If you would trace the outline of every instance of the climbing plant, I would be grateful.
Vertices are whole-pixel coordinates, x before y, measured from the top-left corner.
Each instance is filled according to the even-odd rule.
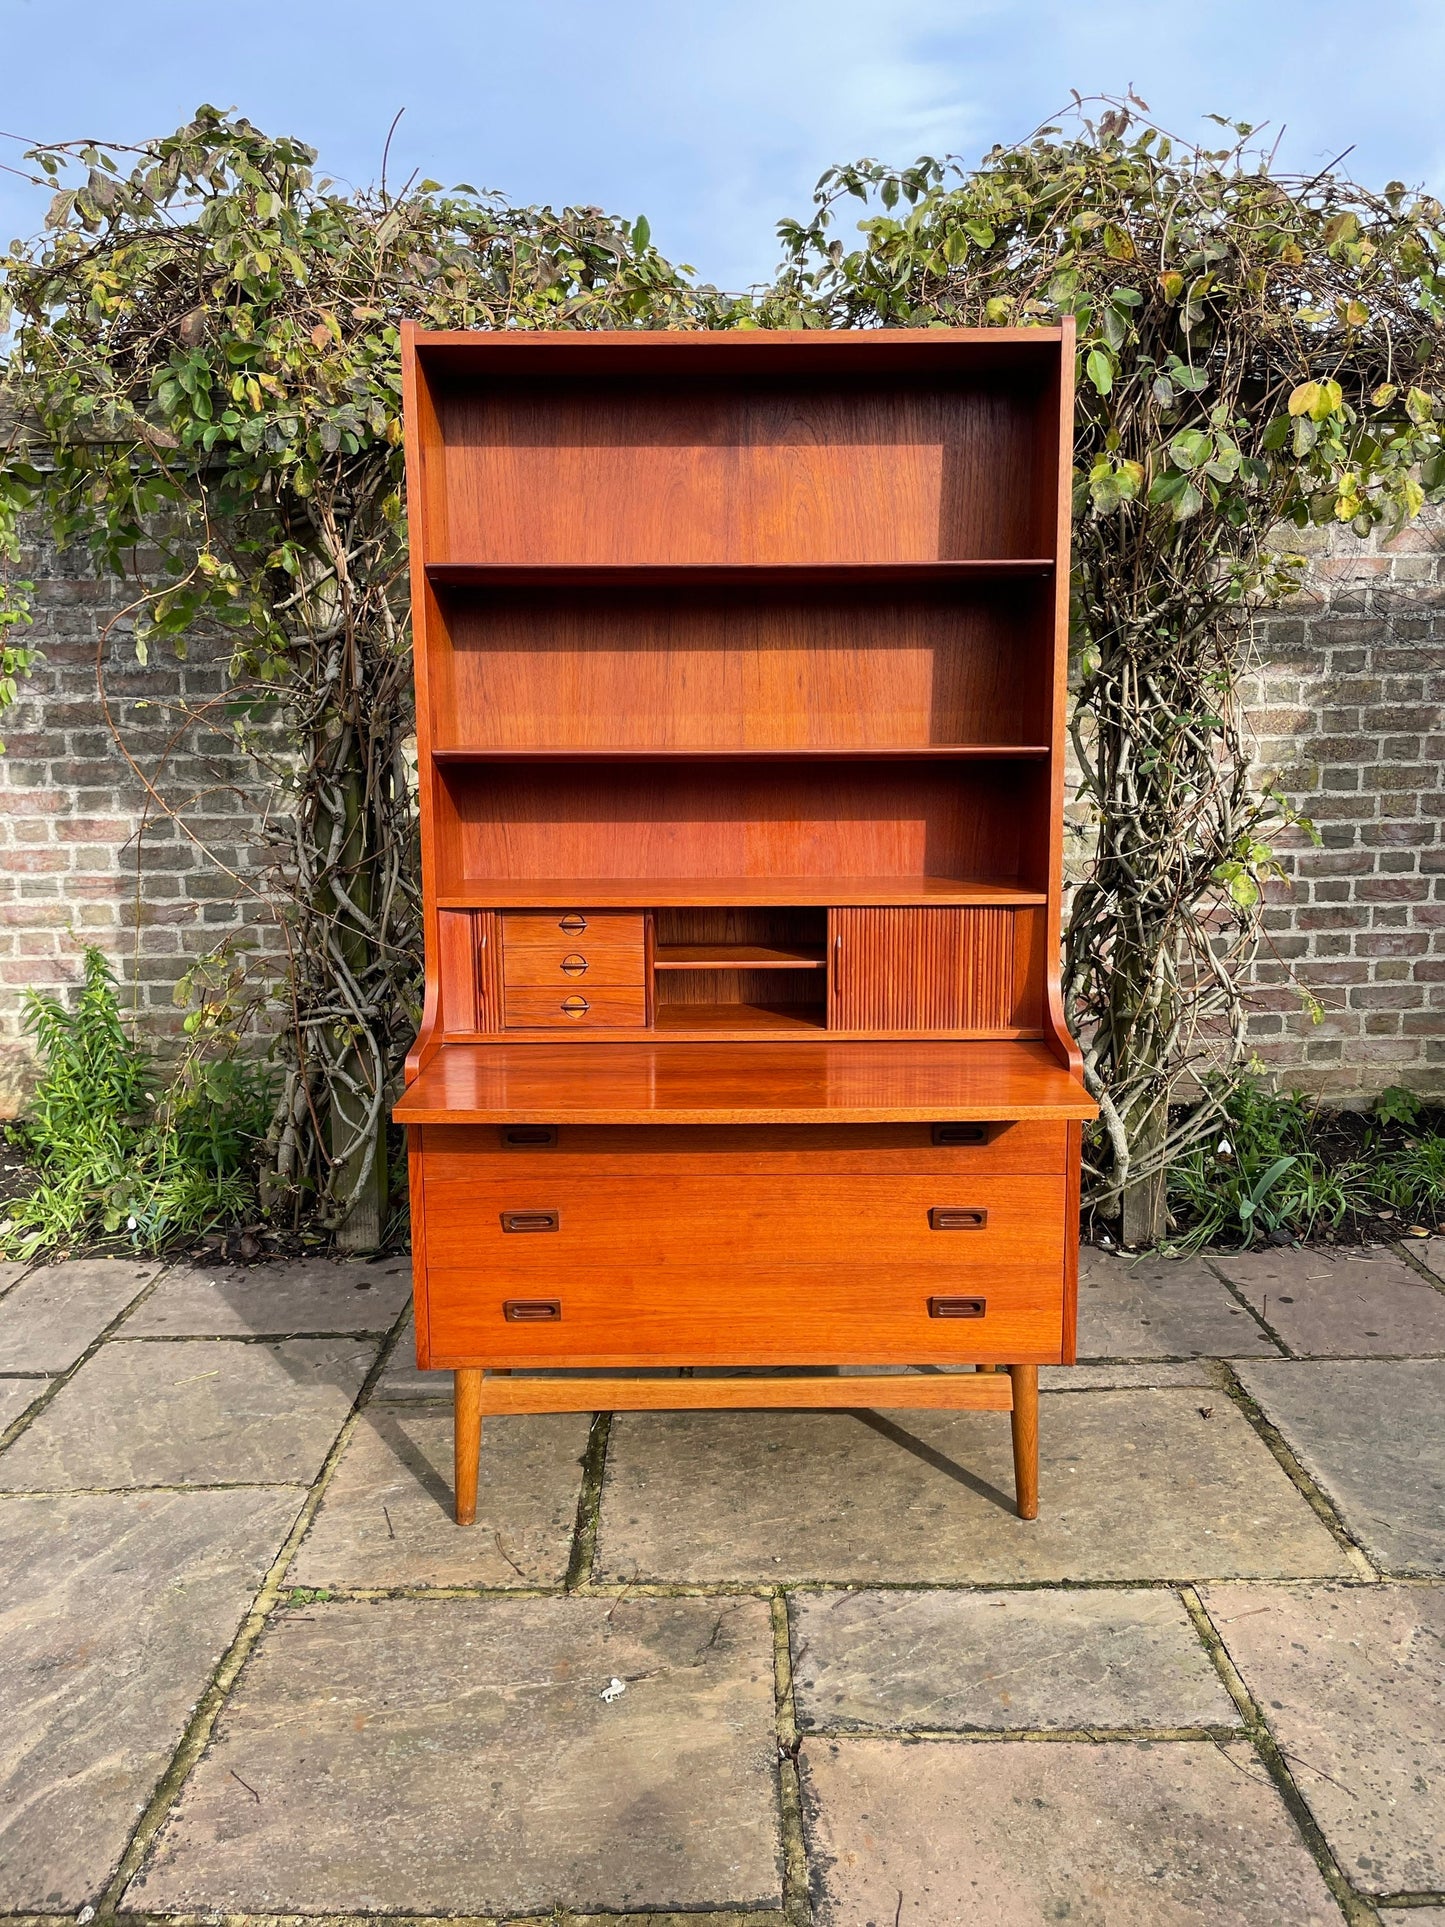
[[[134,148],[67,143],[32,150],[27,164],[55,188],[43,237],[13,247],[0,265],[1,322],[14,330],[3,382],[10,415],[45,460],[14,440],[0,474],[0,538],[23,508],[43,510],[63,545],[87,544],[98,565],[130,584],[123,628],[139,653],[219,634],[230,659],[225,706],[178,723],[225,721],[270,773],[263,870],[219,863],[281,932],[287,962],[279,994],[281,1075],[265,1148],[270,1204],[310,1205],[355,1243],[375,1242],[384,1174],[384,1123],[419,1016],[420,946],[409,735],[411,724],[399,351],[399,326],[524,329],[719,325],[728,309],[657,254],[645,220],[619,221],[594,208],[513,208],[496,196],[421,180],[354,191],[316,177],[314,150],[206,107],[174,135]],[[201,842],[165,766],[131,759],[149,806]],[[0,681],[25,665],[10,647],[0,658]],[[109,634],[96,655],[105,700]],[[0,626],[25,612],[0,600]]]
[[[1253,612],[1297,590],[1303,559],[1289,551],[1289,529],[1327,523],[1388,537],[1445,493],[1445,210],[1397,181],[1374,193],[1328,170],[1308,178],[1284,175],[1249,123],[1218,121],[1221,143],[1210,148],[1171,139],[1135,96],[1076,107],[1017,146],[994,148],[978,166],[926,158],[901,169],[866,160],[823,175],[810,221],[783,223],[786,262],[765,311],[770,322],[814,326],[1038,326],[1073,315],[1078,328],[1073,609],[1078,694],[1072,728],[1093,839],[1067,923],[1065,1001],[1103,1121],[1091,1154],[1091,1196],[1136,1242],[1160,1233],[1165,1167],[1213,1127],[1232,1087],[1229,1074],[1245,1061],[1246,980],[1282,830],[1308,831],[1277,787],[1255,784],[1237,697]],[[859,243],[845,243],[837,223],[850,202],[862,203]]]

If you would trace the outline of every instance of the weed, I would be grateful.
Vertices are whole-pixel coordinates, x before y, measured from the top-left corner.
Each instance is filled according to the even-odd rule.
[[[1413,1093],[1394,1087],[1382,1093],[1370,1113],[1329,1111],[1298,1092],[1277,1093],[1249,1080],[1227,1099],[1226,1122],[1215,1139],[1187,1153],[1169,1173],[1169,1201],[1174,1224],[1171,1248],[1192,1250],[1211,1243],[1242,1248],[1258,1242],[1287,1242],[1379,1228],[1379,1220],[1433,1226],[1445,1211],[1445,1141],[1439,1115]]]
[[[114,978],[101,952],[86,951],[82,989],[73,1009],[53,997],[32,992],[27,999],[25,1023],[35,1037],[44,1070],[17,1136],[38,1169],[39,1182],[29,1194],[12,1201],[0,1226],[0,1250],[25,1259],[64,1245],[114,1242],[147,1251],[245,1217],[255,1209],[255,1151],[266,1129],[271,1104],[261,1070],[234,1056],[206,1057],[199,1041],[163,1083],[148,1052],[132,1037],[121,1017]]]

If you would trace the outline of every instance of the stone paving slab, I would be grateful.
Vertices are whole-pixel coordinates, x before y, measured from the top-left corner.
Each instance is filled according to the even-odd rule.
[[[1080,1359],[1276,1356],[1279,1350],[1202,1260],[1133,1260],[1088,1249],[1081,1255],[1077,1352]]]
[[[1066,1920],[1070,1927],[1339,1927],[1340,1913],[1256,1755],[1245,1744],[908,1741],[863,1739],[806,1742],[799,1756],[814,1882],[815,1927],[1037,1927]]]
[[[453,1391],[453,1374],[449,1371],[419,1371],[415,1359],[415,1335],[413,1319],[409,1314],[384,1367],[376,1389],[376,1398],[439,1401],[450,1403]]]
[[[1040,1390],[1065,1391],[1140,1389],[1182,1386],[1221,1387],[1224,1380],[1224,1368],[1208,1357],[1179,1361],[1159,1361],[1135,1363],[1111,1361],[1040,1367]]]
[[[1239,1728],[1239,1715],[1178,1596],[1167,1590],[925,1592],[895,1590],[793,1595],[790,1601],[795,1701],[800,1727],[833,1729],[1031,1730],[1220,1727]]]
[[[317,1260],[252,1266],[178,1267],[167,1273],[158,1288],[126,1323],[123,1336],[286,1336],[295,1334],[384,1333],[390,1330],[410,1295],[411,1273],[408,1257],[394,1257],[369,1263]]]
[[[337,1602],[286,1612],[264,1636],[125,1905],[147,1909],[265,1912],[546,1913],[554,1906],[579,1910],[780,1905],[771,1621],[766,1601],[553,1599]],[[599,1696],[615,1676],[627,1689],[609,1704]]]
[[[101,1259],[76,1261],[44,1268],[31,1274],[0,1300],[0,1373],[15,1372],[61,1373],[69,1369],[93,1341],[160,1270],[160,1264]]]
[[[608,1578],[689,1581],[999,1582],[1187,1579],[1193,1576],[1334,1576],[1350,1570],[1342,1552],[1236,1407],[1221,1394],[1202,1402],[1196,1390],[1047,1395],[1041,1402],[1041,1506],[1039,1520],[1024,1524],[1013,1513],[1010,1431],[1006,1416],[973,1412],[736,1412],[621,1415],[612,1422],[600,1518],[597,1560]]]
[[[0,1432],[4,1431],[45,1389],[50,1380],[43,1377],[16,1378],[0,1378]]]
[[[581,1484],[581,1463],[589,1433],[589,1414],[489,1418],[484,1424],[476,1525],[462,1530],[454,1524],[451,1414],[428,1407],[372,1403],[362,1416],[331,1477],[321,1508],[291,1568],[290,1584],[314,1587],[481,1586],[557,1585],[566,1577]]]
[[[1378,1248],[1333,1253],[1310,1247],[1222,1255],[1215,1261],[1293,1353],[1301,1356],[1414,1355],[1445,1354],[1445,1295],[1392,1252]]]
[[[255,1491],[41,1496],[0,1499],[0,1909],[74,1909],[96,1900],[121,1858],[124,1847],[199,1698],[295,1517],[298,1493]]]
[[[1369,1894],[1445,1889],[1445,1587],[1368,1585],[1309,1587],[1223,1586],[1205,1590],[1205,1607],[1258,1703],[1346,1877]]]
[[[1284,1436],[1303,1465],[1332,1498],[1351,1533],[1382,1566],[1394,1572],[1428,1574],[1445,1572],[1445,1361],[1280,1361],[1240,1364],[1240,1379]]]
[[[377,1348],[374,1341],[327,1339],[264,1343],[200,1340],[165,1343],[112,1342],[100,1348],[0,1458],[0,1491],[246,1483],[311,1483],[350,1410]]]

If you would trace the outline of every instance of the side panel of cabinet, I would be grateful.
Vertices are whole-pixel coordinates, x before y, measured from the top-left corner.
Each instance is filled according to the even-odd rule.
[[[1033,909],[924,907],[838,907],[829,911],[829,1030],[988,1033],[1039,1026],[1042,1006],[1037,925],[1041,914]]]

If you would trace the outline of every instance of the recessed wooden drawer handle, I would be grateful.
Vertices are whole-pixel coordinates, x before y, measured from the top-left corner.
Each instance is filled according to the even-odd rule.
[[[503,1300],[503,1314],[505,1319],[512,1322],[558,1322],[562,1316],[560,1301],[552,1300]]]
[[[560,1008],[568,1017],[579,1018],[583,1016],[590,1010],[590,1003],[586,998],[580,995],[572,995],[561,1001]]]
[[[507,1233],[528,1233],[557,1232],[560,1226],[560,1212],[553,1210],[522,1210],[518,1211],[504,1211],[499,1215],[503,1231]]]
[[[982,1145],[989,1141],[992,1125],[982,1122],[954,1122],[934,1124],[932,1128],[932,1142],[936,1145]]]
[[[588,959],[583,955],[576,953],[571,953],[562,959],[560,967],[564,974],[571,976],[579,976],[585,973],[589,967]]]
[[[928,1313],[931,1318],[982,1318],[986,1313],[986,1299],[979,1298],[932,1296],[928,1300]]]
[[[930,1228],[939,1231],[957,1231],[981,1229],[986,1226],[988,1213],[985,1208],[933,1207],[929,1213]]]
[[[568,913],[559,920],[558,927],[567,934],[580,934],[588,927],[587,920],[581,913]]]
[[[557,1126],[516,1126],[503,1128],[501,1134],[502,1145],[506,1148],[514,1148],[552,1146],[557,1143]]]

